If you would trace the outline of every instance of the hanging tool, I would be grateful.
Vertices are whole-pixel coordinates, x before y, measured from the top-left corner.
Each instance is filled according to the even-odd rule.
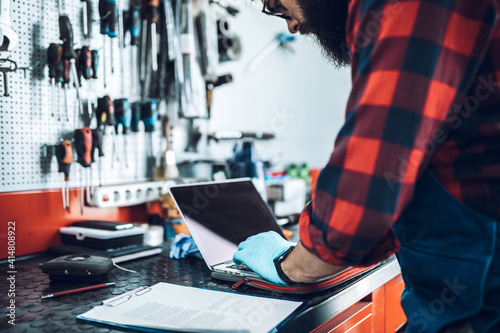
[[[17,70],[17,64],[15,61],[8,59],[0,59],[0,73],[1,71],[3,75],[4,87],[4,95],[2,96],[9,97],[10,95],[9,88],[7,72],[13,72]]]
[[[65,106],[66,112],[66,121],[69,121],[69,108],[68,104],[67,91],[70,80],[70,61],[66,59],[63,59],[62,64],[63,62],[63,68],[62,85],[64,93]],[[77,125],[78,121],[78,114],[75,114],[75,126]]]
[[[149,178],[154,178],[155,172],[155,158],[154,154],[152,134],[155,128],[155,124],[158,118],[158,108],[157,103],[155,99],[150,99],[142,102],[141,107],[141,119],[144,123],[146,136],[146,156],[147,154],[146,177]]]
[[[118,35],[119,47],[120,69],[121,81],[120,79],[121,87],[121,94],[124,95],[125,93],[125,85],[124,74],[125,70],[124,63],[123,49],[125,48],[124,37],[124,29],[123,8],[121,3],[120,0],[117,0],[116,4],[117,10],[116,10],[118,17],[118,31],[119,31]]]
[[[47,62],[49,69],[49,75],[51,86],[51,100],[52,118],[55,114],[54,112],[55,106],[55,85],[64,81],[63,77],[64,67],[63,61],[62,46],[52,42],[47,50]],[[58,119],[60,121],[60,115]]]
[[[106,95],[106,96],[99,98],[98,99],[96,111],[97,125],[98,127],[103,129],[103,135],[105,135],[105,126],[116,126],[116,123],[114,111],[114,106],[110,96]],[[115,141],[113,138],[111,158],[112,167],[113,167],[114,157],[115,159],[116,147]]]
[[[92,5],[90,0],[81,0],[79,1],[83,2],[82,7],[82,18],[83,34],[84,38],[90,38],[91,33],[92,21]],[[58,0],[61,1],[63,0]]]
[[[159,160],[159,164],[156,170],[156,179],[158,180],[173,179],[178,177],[179,173],[176,161],[175,154],[171,146],[170,137],[170,125],[168,116],[164,115],[161,120],[162,122],[162,133],[165,149],[162,153]]]
[[[87,80],[87,110],[89,119],[91,119],[93,114],[92,109],[92,105],[90,97],[91,95],[91,90],[89,81],[92,77],[92,70],[93,72],[92,63],[92,58],[90,48],[87,46],[83,46],[79,52],[78,63],[78,71],[85,80]]]
[[[99,0],[99,9],[100,19],[101,25],[100,32],[103,36],[103,72],[104,88],[108,87],[107,86],[107,80],[106,73],[107,69],[106,62],[106,36],[113,38],[117,37],[115,26],[116,26],[116,12],[117,14],[116,1],[114,0]],[[113,69],[113,59],[112,41],[110,38],[110,48],[111,64]]]
[[[12,51],[18,43],[18,37],[17,33],[13,30],[11,26],[10,9],[11,0],[0,0],[0,51]]]
[[[57,145],[55,153],[59,167],[58,172],[63,173],[63,180],[61,188],[62,194],[63,204],[63,208],[69,211],[69,188],[68,184],[69,180],[70,167],[73,162],[73,148],[71,142],[68,140],[64,140]]]
[[[211,120],[211,112],[213,95],[213,91],[215,88],[233,81],[233,79],[232,75],[230,73],[219,76],[216,81],[211,81],[207,80],[206,83],[206,88],[207,110],[207,118]]]
[[[70,61],[70,65],[73,78],[74,86],[75,86],[80,110],[80,114],[83,115],[83,106],[79,89],[77,69],[76,68],[76,54],[73,48],[73,31],[70,20],[67,15],[63,15],[59,17],[59,22],[60,38],[63,42],[63,58]]]
[[[74,130],[74,136],[75,148],[78,156],[77,161],[82,167],[81,174],[80,197],[81,211],[82,216],[83,214],[84,200],[84,195],[83,190],[84,186],[83,175],[83,170],[90,170],[91,165],[92,161],[91,153],[92,147],[92,131],[87,127],[79,129]],[[90,180],[89,173],[85,171],[85,179],[86,177],[85,185],[88,197],[90,191]]]
[[[114,100],[114,107],[116,124],[115,125],[115,135],[119,135],[119,127],[121,124],[122,130],[122,134],[124,137],[124,145],[123,143],[125,164],[126,168],[128,168],[128,162],[127,149],[128,145],[127,140],[127,134],[129,134],[132,120],[132,110],[128,99],[123,98]]]
[[[293,50],[288,43],[295,41],[295,36],[289,35],[283,33],[279,33],[274,39],[274,40],[270,43],[261,51],[255,56],[248,66],[248,71],[254,71],[259,63],[263,60],[276,49],[279,47],[289,50],[293,52]]]
[[[200,67],[196,58],[196,52],[195,35],[193,22],[192,3],[188,0],[182,0],[180,4],[180,25],[182,56],[182,61],[184,80],[182,84],[182,93],[186,99],[181,104],[180,115],[184,118],[207,118],[206,99],[206,92],[205,81],[201,73]]]
[[[128,18],[126,21],[126,29],[130,34],[131,38],[130,45],[135,46],[140,46],[141,21],[140,4],[137,2],[140,0],[131,0],[130,2],[128,14]]]
[[[151,68],[155,73],[158,69],[157,54],[156,26],[158,18],[159,0],[142,0],[141,15],[143,24],[142,27],[142,50],[141,54],[142,58],[141,65],[141,81],[145,82],[146,78],[146,73],[148,69],[146,68],[148,63],[147,58],[148,53],[147,50],[148,40],[150,41],[151,53]]]
[[[141,109],[141,102],[137,101],[133,103],[131,103],[131,123],[130,128],[133,134],[134,133],[135,133],[134,138],[134,140],[136,144],[135,150],[136,154],[136,160],[135,158],[136,166],[136,178],[138,178],[139,174],[139,162],[138,164],[139,156],[139,146],[138,133],[140,129]]]
[[[126,29],[130,34],[130,39],[131,51],[130,60],[131,58],[131,76],[130,80],[131,84],[131,95],[134,96],[137,94],[136,86],[139,81],[137,78],[137,61],[138,47],[140,44],[141,20],[140,7],[139,3],[136,2],[140,0],[131,0],[130,3],[127,20],[126,21]]]
[[[91,53],[91,61],[92,75],[92,79],[96,79],[98,78],[97,74],[98,68],[99,59],[99,55],[97,50],[92,50]]]
[[[98,127],[96,129],[92,129],[92,144],[91,155],[92,163],[95,162],[95,150],[97,150],[99,159],[98,160],[98,166],[99,186],[102,186],[102,157],[104,156],[102,143],[103,133],[102,128]]]

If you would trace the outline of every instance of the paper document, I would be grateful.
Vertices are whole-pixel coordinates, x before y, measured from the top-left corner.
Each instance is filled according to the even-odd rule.
[[[261,297],[182,286],[166,283],[159,283],[149,288],[143,288],[138,292],[128,292],[122,299],[118,297],[77,317],[79,319],[136,329],[153,329],[183,332],[270,332],[303,304],[303,302]]]

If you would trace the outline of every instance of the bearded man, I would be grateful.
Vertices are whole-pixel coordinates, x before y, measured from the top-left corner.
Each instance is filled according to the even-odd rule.
[[[263,5],[263,13],[285,19],[290,32],[313,36],[336,67],[350,65],[352,70],[352,90],[348,101],[344,126],[340,130],[330,159],[320,174],[312,202],[306,206],[299,220],[300,242],[294,247],[275,233],[261,233],[241,243],[233,258],[272,282],[282,284],[309,282],[334,274],[350,266],[368,266],[379,262],[396,253],[405,283],[401,303],[408,320],[408,332],[500,332],[500,125],[500,0],[266,0]]]

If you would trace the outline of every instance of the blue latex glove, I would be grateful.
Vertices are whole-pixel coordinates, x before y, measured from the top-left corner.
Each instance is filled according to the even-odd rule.
[[[233,261],[237,264],[243,263],[253,271],[267,280],[277,284],[286,284],[279,276],[275,268],[274,259],[280,256],[293,245],[277,233],[273,231],[268,232],[264,232],[250,237],[239,245],[238,250],[233,257]]]

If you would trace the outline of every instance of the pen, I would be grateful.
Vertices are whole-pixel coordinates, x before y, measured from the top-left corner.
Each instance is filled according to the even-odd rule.
[[[41,299],[51,298],[60,296],[65,295],[77,293],[85,291],[93,290],[112,286],[116,286],[114,282],[110,283],[107,283],[80,288],[63,291],[45,295],[40,297],[42,298]]]

